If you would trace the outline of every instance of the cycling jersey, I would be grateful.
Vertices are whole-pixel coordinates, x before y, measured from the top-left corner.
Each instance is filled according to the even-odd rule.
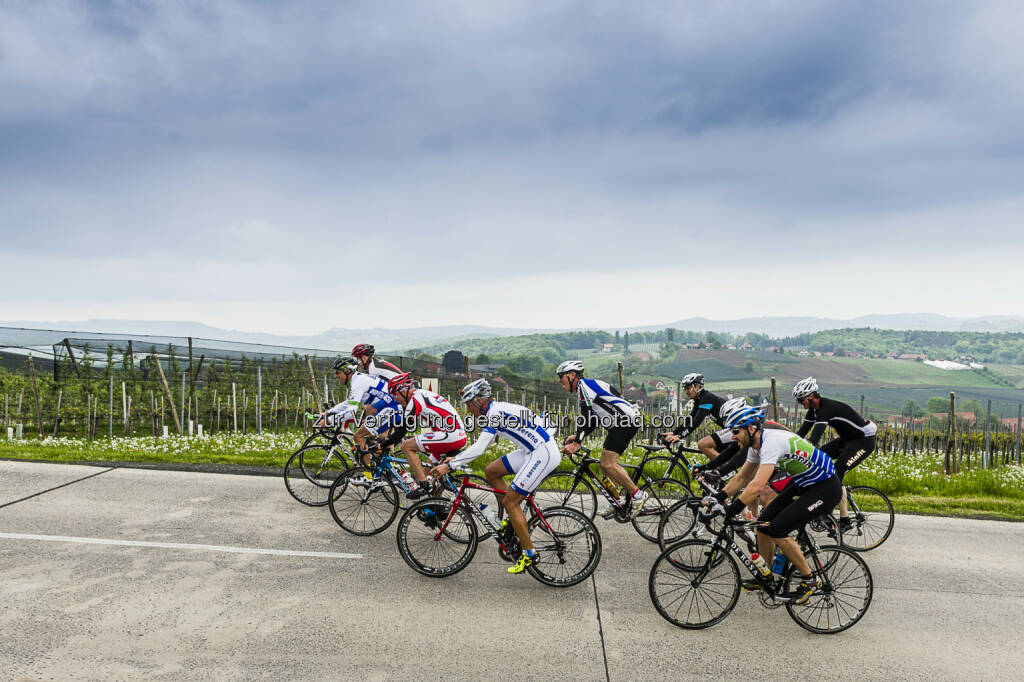
[[[440,395],[424,389],[414,389],[405,407],[405,415],[417,418],[419,422],[433,431],[460,432],[464,434],[465,430],[462,420],[448,400]]]
[[[758,464],[773,464],[777,469],[785,472],[793,477],[792,484],[801,488],[809,486],[834,476],[835,472],[834,462],[827,455],[799,436],[785,430],[763,429],[761,433],[761,449],[748,448],[746,461]]]
[[[383,377],[386,381],[403,372],[400,368],[389,362],[382,360],[378,361],[374,359],[371,359],[366,370],[368,374],[376,376]]]
[[[719,413],[720,408],[726,400],[702,388],[700,393],[694,398],[688,425],[681,425],[674,429],[673,433],[684,439],[697,429],[706,417],[710,415],[713,420],[719,427],[724,426]]]
[[[358,372],[354,372],[349,381],[349,395],[346,401],[342,402],[327,410],[327,414],[340,416],[343,425],[355,420],[359,408],[364,405],[370,405],[376,401],[383,400],[390,406],[399,407],[392,396],[386,391],[386,381],[380,377]]]
[[[600,425],[609,428],[638,427],[641,422],[639,410],[635,405],[624,399],[620,393],[606,382],[599,380],[580,377],[577,386],[577,395],[581,413],[576,436],[579,443]]]
[[[802,437],[810,433],[808,439],[814,446],[818,444],[827,426],[831,426],[840,438],[849,441],[875,435],[878,427],[872,422],[865,419],[850,406],[842,402],[822,397],[817,408],[809,408],[805,415],[805,420],[796,433]]]
[[[512,489],[525,496],[531,493],[547,475],[557,467],[561,460],[561,456],[551,436],[531,410],[521,405],[491,400],[480,419],[483,424],[480,436],[474,444],[458,455],[450,463],[452,467],[463,465],[480,456],[496,439],[503,438],[516,444],[518,449],[503,456],[502,460],[507,472],[517,474],[512,483]]]

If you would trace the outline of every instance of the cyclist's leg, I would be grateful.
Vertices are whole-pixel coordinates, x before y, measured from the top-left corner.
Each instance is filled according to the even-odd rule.
[[[619,458],[628,446],[632,439],[638,431],[638,427],[613,427],[608,429],[601,456],[600,467],[603,473],[614,482],[624,488],[630,496],[634,496],[638,491],[638,487],[632,480],[627,472],[618,463]]]
[[[764,529],[759,530],[759,541],[762,532],[771,539],[794,565],[802,577],[809,577],[812,573],[797,541],[789,536],[791,532],[799,528],[813,518],[831,512],[841,497],[841,485],[836,477],[832,476],[825,480],[801,489],[789,484],[772,506],[782,506]],[[799,499],[792,500],[797,494]]]
[[[775,538],[768,532],[771,524],[793,499],[797,492],[796,487],[788,484],[763,507],[757,520],[760,524],[757,535],[758,552],[768,561],[774,554],[776,545]],[[770,484],[764,488],[770,488]]]
[[[361,462],[363,466],[369,466],[370,462],[370,458],[369,454],[366,450],[367,440],[371,435],[375,435],[365,426],[361,424],[354,433],[352,437],[358,451],[359,450],[365,452],[361,457]]]
[[[841,452],[836,458],[836,475],[841,483],[846,473],[864,461],[873,451],[875,447],[875,436],[870,436],[846,443]],[[840,519],[848,519],[848,505],[845,487],[843,487],[839,508]]]
[[[723,441],[719,435],[720,431],[701,438],[697,444],[697,448],[707,457],[709,462],[713,461],[718,456],[721,449],[729,442],[731,442],[731,432],[729,432],[727,440]]]
[[[520,462],[511,461],[508,468],[516,473],[508,492],[502,500],[510,522],[518,537],[524,550],[533,550],[534,546],[530,537],[526,519],[520,502],[533,493],[547,475],[556,469],[561,460],[561,456],[553,441],[549,441],[532,451],[518,450],[513,455],[521,453]]]
[[[401,451],[407,462],[407,466],[416,481],[421,483],[426,480],[426,475],[420,460],[420,454],[421,450],[416,437],[405,439],[401,444]]]

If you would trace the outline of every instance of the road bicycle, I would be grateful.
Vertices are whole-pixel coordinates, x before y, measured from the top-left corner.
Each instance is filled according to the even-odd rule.
[[[893,505],[887,496],[879,490],[870,486],[844,486],[847,499],[850,525],[843,530],[843,544],[853,550],[861,552],[868,551],[878,547],[887,540],[893,529],[895,517]],[[839,519],[838,507],[832,512],[835,520]]]
[[[820,546],[802,527],[798,532],[798,540],[806,547],[805,556],[818,585],[808,597],[799,600],[792,594],[801,579],[791,562],[780,577],[771,572],[764,576],[757,568],[752,558],[736,543],[738,537],[753,549],[755,523],[734,519],[723,519],[718,530],[711,528],[715,516],[702,511],[699,519],[712,539],[685,539],[670,545],[657,557],[650,571],[648,586],[651,600],[660,615],[676,626],[689,629],[702,629],[715,625],[725,619],[736,605],[741,587],[739,564],[745,567],[759,586],[760,602],[767,608],[785,607],[790,616],[804,629],[819,634],[833,634],[844,631],[860,620],[869,608],[873,594],[873,580],[870,570],[858,553],[837,545]]]
[[[666,477],[652,477],[645,472],[654,460],[669,460],[661,457],[651,458],[645,456],[639,464],[620,463],[637,487],[648,494],[648,499],[640,514],[633,519],[630,512],[631,502],[628,495],[619,496],[622,491],[608,479],[595,473],[592,466],[600,463],[599,459],[590,456],[591,450],[581,447],[575,455],[566,455],[576,467],[571,471],[556,471],[548,475],[541,483],[541,488],[554,493],[557,505],[575,509],[591,520],[595,519],[598,490],[608,503],[612,511],[611,519],[621,523],[631,522],[640,536],[651,542],[657,542],[657,529],[662,513],[675,503],[689,495],[688,484],[682,480]],[[646,451],[661,449],[643,445]]]
[[[480,539],[495,538],[499,555],[504,561],[512,562],[521,555],[520,543],[510,523],[503,528],[496,522],[496,517],[489,518],[478,502],[467,493],[476,490],[495,495],[504,495],[505,491],[479,484],[463,473],[455,499],[433,498],[417,502],[405,512],[397,524],[397,541],[399,552],[408,565],[422,575],[439,578],[451,576],[464,569],[474,558]],[[527,523],[531,539],[538,553],[536,561],[525,570],[543,584],[559,587],[568,587],[579,583],[591,575],[600,562],[602,547],[600,534],[590,519],[575,509],[560,506],[540,508],[531,494],[525,501],[529,511]],[[477,526],[486,529],[482,536]]]
[[[397,515],[399,508],[407,508],[413,503],[404,496],[413,490],[414,479],[406,469],[408,463],[406,459],[381,452],[374,457],[369,466],[353,466],[337,477],[329,490],[328,503],[331,515],[339,526],[352,534],[366,536],[377,534],[389,527]],[[431,496],[444,496],[453,497],[458,490],[458,485],[452,477],[446,475],[438,478],[428,478],[431,482]],[[478,504],[498,506],[496,498],[483,494],[476,495]],[[478,484],[486,484],[486,480],[478,475],[466,473],[466,477]],[[438,463],[431,458],[433,464]]]
[[[354,445],[352,439],[352,432],[338,428],[331,418],[307,413],[306,418],[316,418],[313,427],[313,432],[289,458],[284,468],[284,482],[289,493],[298,501],[309,506],[323,506],[328,504],[330,487],[338,477],[352,466]]]

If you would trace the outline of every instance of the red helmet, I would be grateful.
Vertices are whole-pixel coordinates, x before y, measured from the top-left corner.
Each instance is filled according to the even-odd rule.
[[[393,394],[397,391],[407,389],[413,387],[414,383],[413,377],[411,373],[401,373],[390,379],[387,386],[389,392]]]
[[[365,355],[373,355],[375,350],[373,345],[364,343],[360,343],[355,346],[352,350],[352,356],[359,357]]]

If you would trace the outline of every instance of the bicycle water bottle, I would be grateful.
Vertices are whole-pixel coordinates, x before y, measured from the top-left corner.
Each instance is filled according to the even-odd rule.
[[[752,562],[755,566],[762,576],[768,576],[771,572],[765,560],[757,553],[752,553],[751,558]]]
[[[412,490],[416,490],[416,484],[414,479],[411,474],[407,471],[403,469],[400,473],[402,479],[408,487]]]
[[[493,509],[489,509],[487,504],[481,504],[480,506],[481,510],[484,514],[488,521],[496,529],[500,527],[500,522],[497,515]]]
[[[784,554],[777,548],[772,567],[772,572],[778,575],[782,575],[787,565],[788,561]]]
[[[610,480],[606,475],[601,478],[602,485],[603,484],[613,498],[618,498],[620,490],[617,485]]]

